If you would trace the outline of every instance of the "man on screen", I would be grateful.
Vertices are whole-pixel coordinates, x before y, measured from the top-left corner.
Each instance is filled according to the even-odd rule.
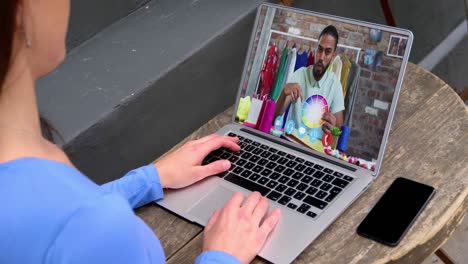
[[[315,64],[306,68],[302,67],[292,74],[288,79],[288,83],[284,86],[276,103],[275,116],[282,115],[292,100],[291,107],[288,114],[287,120],[294,120],[296,128],[301,124],[301,120],[303,103],[312,95],[320,95],[326,99],[328,106],[329,112],[325,112],[322,117],[323,124],[321,128],[325,131],[329,131],[332,127],[336,126],[340,127],[343,123],[344,98],[340,81],[336,75],[328,70],[329,65],[335,58],[337,54],[338,32],[334,26],[330,25],[323,29],[319,37],[318,46],[315,52]]]

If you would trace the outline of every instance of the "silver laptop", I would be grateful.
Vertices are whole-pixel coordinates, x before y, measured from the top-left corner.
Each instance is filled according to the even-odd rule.
[[[158,204],[191,221],[205,225],[215,209],[221,209],[234,192],[242,192],[246,195],[257,190],[269,199],[270,209],[281,208],[282,218],[258,256],[274,263],[290,263],[366,190],[379,174],[386,144],[413,39],[412,33],[406,30],[302,10],[269,4],[262,4],[258,10],[231,123],[220,129],[218,134],[240,137],[241,152],[235,153],[227,149],[218,149],[205,158],[204,164],[226,158],[233,163],[229,171],[207,179],[185,189],[166,191],[165,198]],[[287,96],[284,88],[287,83],[298,83],[303,96]]]

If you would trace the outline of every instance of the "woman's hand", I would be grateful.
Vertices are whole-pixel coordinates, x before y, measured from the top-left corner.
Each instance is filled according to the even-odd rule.
[[[216,250],[226,252],[236,257],[243,263],[250,263],[263,246],[268,236],[276,225],[280,218],[280,209],[275,209],[261,224],[261,221],[268,211],[268,201],[257,192],[253,192],[242,205],[245,196],[241,193],[235,193],[233,197],[229,200],[221,211],[215,211],[209,221],[204,231],[203,240],[203,251]]]
[[[230,168],[231,164],[228,160],[220,160],[201,167],[202,160],[211,152],[219,148],[223,147],[231,149],[233,151],[239,151],[241,147],[237,144],[239,140],[237,137],[224,136],[213,134],[197,140],[193,140],[186,143],[181,147],[155,163],[159,174],[162,187],[176,189],[188,186],[204,178],[227,170]]]

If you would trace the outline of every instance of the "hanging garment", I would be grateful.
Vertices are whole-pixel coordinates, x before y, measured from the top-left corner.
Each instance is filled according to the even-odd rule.
[[[288,48],[288,55],[285,66],[284,71],[284,75],[281,86],[280,85],[281,89],[282,90],[287,82],[288,77],[289,69],[291,65],[292,54],[292,50]]]
[[[282,89],[282,86],[284,82],[285,73],[286,65],[288,59],[288,55],[289,49],[286,45],[282,52],[280,62],[273,87],[271,97],[272,100],[276,101],[279,96]]]
[[[307,65],[307,67],[313,65],[314,65],[315,61],[314,58],[314,54],[312,50],[309,53],[307,63],[306,67]]]
[[[347,91],[347,86],[346,88],[349,72],[351,68],[351,63],[349,59],[345,59],[347,60],[344,60],[341,73],[341,79],[340,79],[343,91],[343,96],[345,96]]]
[[[289,79],[292,74],[294,71],[295,62],[296,58],[296,48],[292,48],[289,53],[285,71],[286,74],[283,81],[282,90],[288,81],[289,83]],[[287,108],[283,115],[283,120],[287,120],[286,119],[288,116],[289,111],[291,103]],[[286,122],[283,122],[283,127],[281,128],[284,128]]]
[[[294,70],[295,71],[302,67],[306,67],[307,65],[308,57],[308,53],[304,50],[301,52],[303,53],[297,54],[296,59],[296,61],[295,65]]]
[[[344,125],[349,126],[347,127],[352,127],[352,115],[354,106],[358,92],[359,79],[360,73],[360,66],[355,63],[356,62],[351,62],[351,67],[348,76],[346,84],[346,95],[344,98],[345,107],[344,114]]]
[[[261,97],[270,95],[274,80],[278,62],[278,58],[276,50],[276,46],[274,42],[268,50],[267,53],[266,57],[264,61],[260,75],[261,86],[260,87],[260,95]]]
[[[335,74],[340,81],[341,76],[342,64],[341,58],[338,56],[337,55],[331,63],[330,62],[329,70]]]
[[[290,53],[291,58],[288,70],[286,73],[287,73],[286,78],[286,82],[288,82],[288,78],[293,74],[295,70],[294,69],[296,62],[297,53],[297,49],[296,48],[292,48],[291,51],[291,55]]]

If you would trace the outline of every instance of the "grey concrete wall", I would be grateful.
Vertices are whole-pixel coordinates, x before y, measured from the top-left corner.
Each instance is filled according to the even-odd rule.
[[[467,72],[468,60],[467,62],[468,54],[468,36],[465,36],[463,40],[432,70],[436,75],[446,82],[459,93],[461,93],[466,89],[468,89],[468,79]]]
[[[238,22],[253,12],[261,1],[255,0],[232,1],[202,0],[195,2],[189,0],[169,1],[152,1],[152,2],[97,34],[91,39],[69,53],[65,61],[60,67],[37,83],[39,106],[44,115],[49,118],[64,136],[66,143],[91,126],[140,93],[168,72],[187,60],[195,53],[204,47],[213,39],[227,31]],[[233,41],[232,46],[247,45],[247,41]],[[226,53],[234,52],[227,45],[224,49]],[[197,67],[199,71],[203,71],[202,65]],[[213,59],[211,55],[206,60]],[[251,28],[246,29],[250,34]]]
[[[151,0],[72,0],[71,3],[70,18],[69,29],[67,37],[67,47],[71,49],[77,46],[116,21],[126,16]]]
[[[252,28],[255,9],[263,1],[255,0],[229,1],[209,0],[192,1],[188,0],[172,1],[153,1],[102,31],[69,53],[65,62],[55,71],[38,82],[37,91],[40,110],[54,124],[64,137],[65,149],[76,166],[97,182],[102,183],[120,177],[125,171],[149,162],[164,152],[212,117],[234,103],[246,51]]]

